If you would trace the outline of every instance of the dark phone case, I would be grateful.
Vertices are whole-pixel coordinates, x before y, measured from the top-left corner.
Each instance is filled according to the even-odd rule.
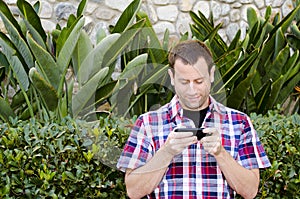
[[[204,133],[203,134],[203,129],[205,128],[177,128],[176,127],[175,132],[193,132],[193,135],[198,137],[196,138],[199,140],[200,140],[208,134]]]

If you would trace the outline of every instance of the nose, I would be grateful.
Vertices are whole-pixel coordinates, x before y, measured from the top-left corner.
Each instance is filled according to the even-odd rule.
[[[190,90],[191,92],[195,92],[194,86],[194,82],[192,80],[189,85]]]

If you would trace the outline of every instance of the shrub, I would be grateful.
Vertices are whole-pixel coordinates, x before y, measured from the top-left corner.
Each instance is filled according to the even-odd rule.
[[[49,197],[56,198],[127,198],[124,182],[124,175],[114,167],[122,149],[129,135],[130,127],[135,119],[114,118],[110,117],[91,123],[65,117],[60,123],[39,123],[33,119],[26,121],[11,121],[12,125],[5,123],[0,124],[0,198],[45,198]],[[259,192],[256,198],[297,198],[300,194],[299,186],[300,182],[300,116],[296,114],[288,117],[282,115],[277,111],[269,111],[267,115],[251,114],[251,118],[264,146],[272,165],[270,168],[261,171],[261,180]]]
[[[260,189],[258,194],[258,198],[300,198],[300,132],[300,115],[296,114],[287,117],[281,114],[277,111],[270,111],[265,116],[253,114],[251,116],[254,125],[258,133],[263,144],[272,166],[269,168],[261,172],[261,180]]]
[[[44,198],[48,197],[57,198],[125,198],[126,196],[123,180],[123,174],[111,167],[119,156],[118,152],[123,145],[128,136],[128,129],[124,126],[130,124],[130,120],[116,119],[102,119],[96,123],[88,123],[80,121],[76,121],[68,117],[59,124],[53,123],[41,124],[34,120],[13,122],[12,127],[5,123],[0,125],[0,198]]]

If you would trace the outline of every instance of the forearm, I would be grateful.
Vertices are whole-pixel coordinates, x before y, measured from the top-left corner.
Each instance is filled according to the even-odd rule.
[[[125,181],[128,196],[131,198],[140,198],[146,195],[151,193],[158,185],[162,179],[173,157],[172,155],[167,152],[163,149],[161,149],[157,151],[157,152],[152,158],[152,159],[143,166],[134,170],[128,171],[126,172]]]
[[[223,148],[222,148],[221,152],[217,155],[215,155],[215,157],[221,170],[225,177],[229,185],[239,194],[243,197],[246,198],[254,198],[257,193],[259,184],[259,169],[255,169],[251,170],[245,168],[238,164],[227,151]]]

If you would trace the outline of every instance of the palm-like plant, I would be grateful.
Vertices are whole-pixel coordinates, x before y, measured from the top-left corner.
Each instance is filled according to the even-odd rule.
[[[198,17],[194,12],[190,12],[192,18],[194,22],[191,26],[193,36],[207,43],[210,47],[214,55],[215,62],[220,73],[220,77],[218,77],[213,89],[213,95],[220,96],[220,100],[227,100],[227,104],[231,107],[250,113],[251,112],[264,113],[278,104],[283,104],[300,80],[300,63],[299,50],[298,46],[300,42],[299,31],[299,24],[292,24],[300,9],[300,4],[284,18],[280,21],[278,13],[271,21],[271,8],[268,7],[264,18],[259,17],[252,8],[248,8],[248,21],[249,27],[243,40],[240,40],[241,31],[238,31],[233,40],[228,47],[217,32],[221,26],[221,23],[215,27],[212,21],[207,20],[201,12]],[[288,32],[288,27],[292,27],[293,32]],[[225,91],[226,95],[222,95]]]
[[[122,73],[119,77],[119,81],[112,96],[109,100],[111,104],[113,112],[124,116],[133,115],[138,115],[149,110],[153,105],[162,105],[174,94],[168,85],[168,76],[166,72],[168,68],[167,59],[169,45],[168,41],[169,37],[167,29],[162,43],[158,38],[152,27],[151,23],[148,17],[145,13],[140,11],[137,5],[139,1],[133,1],[133,3],[125,10],[115,26],[111,27],[111,33],[113,34],[122,32],[128,28],[128,24],[133,21],[145,20],[145,23],[139,32],[134,37],[132,41],[125,49],[120,58],[120,66]],[[143,63],[139,66],[133,66],[132,62]]]
[[[140,11],[141,4],[141,0],[134,0],[124,11],[115,26],[110,26],[110,35],[106,36],[100,33],[103,36],[97,39],[98,43],[94,49],[92,48],[87,35],[80,37],[78,45],[79,47],[75,49],[73,60],[73,68],[77,78],[79,86],[83,93],[77,97],[73,97],[72,103],[74,116],[89,119],[102,111],[97,109],[103,102],[108,102],[110,111],[117,115],[129,116],[138,115],[149,110],[153,105],[162,105],[172,97],[173,93],[169,86],[167,71],[168,67],[167,60],[169,46],[170,48],[168,31],[165,32],[165,37],[161,43],[158,38],[153,29],[150,21],[145,13]],[[108,67],[106,76],[96,88],[91,89],[84,85],[88,79],[93,79],[89,76],[106,67]],[[115,69],[116,64],[119,64],[120,74],[116,79],[112,79],[111,76]],[[80,96],[84,97],[84,101]],[[96,84],[92,83],[91,86]],[[85,97],[90,96],[90,98]]]
[[[36,3],[33,8],[28,2],[22,0],[18,0],[17,5],[21,13],[22,18],[18,21],[14,18],[6,4],[1,0],[1,9],[0,15],[4,23],[9,36],[1,32],[1,37],[0,44],[2,48],[3,60],[7,60],[7,71],[10,76],[6,76],[8,83],[2,87],[2,91],[12,85],[16,91],[16,94],[12,96],[11,104],[8,103],[8,95],[3,95],[2,101],[5,101],[5,109],[0,110],[2,117],[4,111],[8,111],[8,114],[1,118],[7,121],[9,116],[18,115],[20,119],[25,119],[29,117],[37,117],[41,119],[46,119],[55,116],[59,118],[63,116],[64,109],[63,106],[65,97],[64,88],[64,82],[72,53],[75,47],[84,23],[81,13],[83,9],[81,6],[77,16],[74,21],[69,20],[69,26],[63,29],[58,36],[58,40],[65,42],[59,51],[56,51],[56,56],[51,52],[56,43],[52,43],[46,34],[41,25],[40,19],[37,14],[39,7],[39,3]]]
[[[45,33],[41,26],[40,19],[37,14],[39,7],[38,3],[32,6],[27,2],[23,0],[18,0],[17,4],[22,14],[21,20],[17,21],[13,16],[5,3],[1,0],[0,3],[0,15],[8,32],[9,38],[6,34],[1,33],[0,45],[2,49],[0,53],[1,62],[5,68],[1,70],[4,71],[3,80],[0,116],[2,120],[8,121],[9,117],[13,117],[17,116],[21,119],[26,119],[30,117],[36,117],[42,120],[55,119],[59,120],[67,115],[81,118],[96,110],[97,106],[111,96],[118,81],[110,79],[119,56],[145,24],[145,19],[141,19],[136,22],[132,21],[127,22],[127,27],[123,29],[120,33],[115,32],[108,36],[99,34],[100,35],[97,39],[98,43],[94,46],[87,34],[83,29],[84,23],[84,18],[82,14],[86,4],[85,0],[81,1],[77,11],[77,16],[71,15],[68,20],[67,26],[62,29],[59,27],[53,31],[51,37]],[[143,55],[138,59],[132,60],[129,68],[125,70],[121,77],[129,79],[133,79],[137,77],[138,73],[132,73],[133,70],[138,71],[143,67],[141,60],[146,60],[147,55]],[[134,0],[127,10],[126,15],[130,16],[134,16],[141,4],[140,0]],[[9,87],[13,87],[17,91],[10,100],[7,91]],[[65,77],[70,68],[75,77],[68,82]],[[77,83],[76,93],[73,92],[74,83]]]

